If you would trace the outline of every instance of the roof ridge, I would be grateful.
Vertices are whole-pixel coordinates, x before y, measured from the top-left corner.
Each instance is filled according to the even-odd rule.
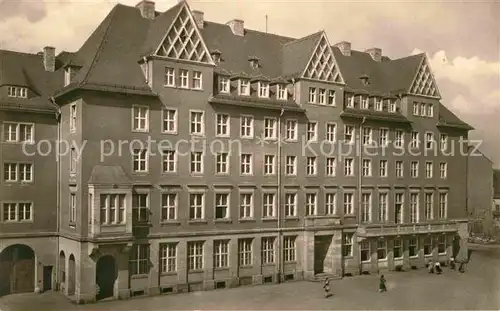
[[[117,8],[120,4],[119,3],[113,7],[109,14],[110,15],[109,20],[109,22],[105,30],[98,47],[91,62],[85,75],[81,81],[80,81],[79,85],[82,85],[86,83],[90,73],[96,63],[108,34],[108,33],[116,14]]]
[[[283,44],[283,47],[287,45],[295,43],[299,43],[300,42],[308,39],[321,33],[324,33],[324,30],[320,30],[316,32],[308,35]]]
[[[19,55],[24,56],[39,56],[38,53],[40,52],[35,53],[31,53],[18,51],[4,49],[0,49],[0,53],[6,53]]]

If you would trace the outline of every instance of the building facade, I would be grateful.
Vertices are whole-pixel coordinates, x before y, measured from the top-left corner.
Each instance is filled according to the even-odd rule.
[[[36,156],[25,160],[34,162],[34,178],[41,178],[41,186],[30,184],[33,194],[30,222],[11,223],[8,201],[2,204],[2,245],[2,254],[18,253],[23,247],[31,250],[25,261],[35,266],[33,289],[57,288],[78,302],[143,295],[182,292],[314,278],[323,275],[340,276],[425,266],[426,260],[443,261],[466,250],[467,224],[467,135],[471,128],[443,105],[425,54],[390,60],[377,47],[364,52],[353,50],[349,41],[332,45],[323,31],[301,38],[292,38],[246,29],[241,19],[222,24],[206,21],[202,12],[191,10],[183,0],[165,12],[155,12],[154,2],[144,0],[135,7],[116,5],[77,52],[56,54],[48,47],[41,55],[19,54],[22,58],[39,60],[37,75],[47,75],[43,92],[26,81],[0,81],[4,90],[19,86],[28,88],[28,97],[19,99],[19,107],[36,98],[47,106],[46,120],[31,111],[23,114],[35,127],[32,144],[9,144]],[[4,255],[9,274],[0,276],[13,284],[5,293],[24,291],[15,286],[18,257]],[[21,186],[2,183],[2,200],[19,201]],[[49,157],[39,157],[42,136],[60,148]],[[10,106],[5,104],[4,135],[9,122],[17,121]],[[4,175],[11,171],[6,154],[12,154],[3,141]]]

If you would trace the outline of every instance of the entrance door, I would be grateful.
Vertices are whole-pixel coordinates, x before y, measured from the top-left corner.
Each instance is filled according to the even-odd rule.
[[[10,294],[15,293],[32,292],[34,291],[35,277],[35,258],[33,250],[29,247],[25,245],[18,244],[7,247],[0,255],[0,295]]]
[[[52,289],[52,276],[53,266],[44,266],[43,269],[43,291],[47,291]]]
[[[324,272],[324,266],[328,251],[332,238],[332,236],[315,236],[314,251],[314,268],[315,274],[322,273]]]
[[[114,284],[117,277],[117,274],[115,260],[112,256],[103,256],[98,260],[96,270],[96,283],[99,288],[99,291],[95,298],[98,300],[114,296]]]

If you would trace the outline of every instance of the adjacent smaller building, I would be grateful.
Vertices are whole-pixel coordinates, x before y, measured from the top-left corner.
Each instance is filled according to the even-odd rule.
[[[493,172],[493,196],[492,213],[494,225],[494,235],[498,237],[499,235],[500,237],[500,169],[494,169]]]

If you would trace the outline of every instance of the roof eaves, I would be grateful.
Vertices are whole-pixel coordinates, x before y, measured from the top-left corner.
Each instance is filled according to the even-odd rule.
[[[288,101],[281,101],[260,99],[250,98],[252,99],[243,98],[239,98],[235,96],[227,95],[217,95],[215,96],[211,95],[208,101],[212,104],[221,104],[238,106],[245,107],[260,108],[258,109],[281,110],[299,112],[303,112],[306,110],[294,102]]]

